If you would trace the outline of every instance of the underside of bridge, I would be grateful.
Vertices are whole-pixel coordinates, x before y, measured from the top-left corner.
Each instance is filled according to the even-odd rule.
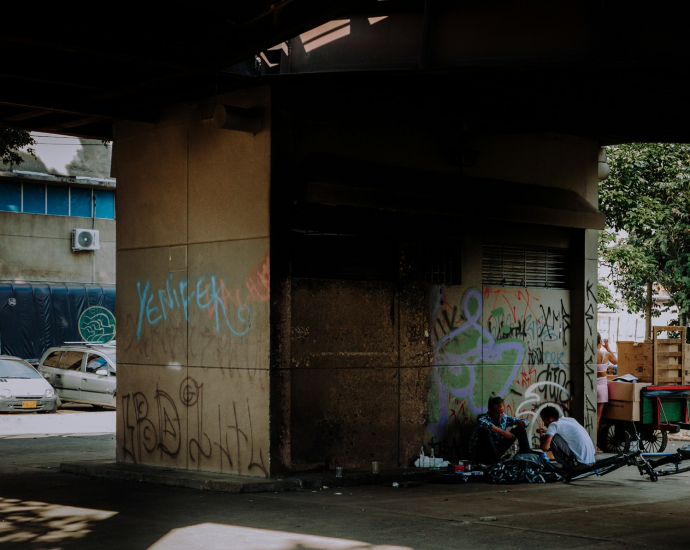
[[[118,181],[118,461],[264,476],[336,465],[361,467],[372,460],[408,466],[423,445],[448,459],[467,458],[468,432],[492,395],[504,396],[510,413],[530,419],[533,434],[539,408],[550,404],[575,417],[595,436],[596,231],[604,226],[596,199],[601,146],[624,141],[685,141],[688,128],[682,88],[688,58],[679,16],[615,3],[344,1],[297,0],[280,2],[253,1],[205,8],[186,3],[168,13],[118,14],[103,21],[57,13],[0,32],[5,51],[21,51],[26,62],[6,64],[0,75],[0,125],[114,140],[114,175]]]
[[[87,9],[42,8],[39,14],[19,3],[4,9],[5,24],[0,34],[4,61],[1,73],[0,124],[4,126],[111,139],[113,120],[157,121],[166,105],[191,102],[227,91],[254,86],[259,82],[293,87],[299,83],[362,91],[375,96],[404,98],[422,104],[429,101],[447,118],[454,117],[462,133],[559,132],[593,137],[605,143],[628,141],[685,141],[689,114],[676,107],[687,99],[683,84],[688,79],[688,54],[683,18],[670,7],[633,6],[622,2],[559,2],[533,1],[518,5],[508,2],[453,2],[441,0],[331,0],[254,0],[228,3],[179,2],[169,10],[114,10],[106,17],[96,17]],[[317,48],[330,38],[308,35],[305,47],[293,39],[334,19],[332,49]],[[269,49],[286,41],[293,47],[291,61],[266,70],[277,55]],[[336,42],[349,31],[363,40]],[[352,18],[360,22],[347,28],[345,22]],[[263,51],[262,68],[254,62]]]

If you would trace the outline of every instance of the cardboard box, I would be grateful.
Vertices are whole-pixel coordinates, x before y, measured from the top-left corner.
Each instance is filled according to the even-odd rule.
[[[618,375],[627,374],[633,374],[642,382],[653,382],[653,363],[654,359],[653,354],[653,341],[640,342],[624,341],[617,342],[618,358]]]
[[[608,388],[609,400],[620,401],[628,401],[639,402],[641,398],[640,396],[642,388],[649,386],[651,383],[637,383],[621,382],[607,381]]]
[[[640,412],[641,407],[639,401],[617,401],[613,400],[604,405],[603,418],[608,419],[631,421],[638,421],[641,419]]]

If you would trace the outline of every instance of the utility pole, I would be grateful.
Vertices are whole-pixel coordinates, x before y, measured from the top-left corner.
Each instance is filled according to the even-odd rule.
[[[652,337],[651,333],[652,331],[652,282],[647,282],[647,297],[645,311],[645,339],[650,341]]]

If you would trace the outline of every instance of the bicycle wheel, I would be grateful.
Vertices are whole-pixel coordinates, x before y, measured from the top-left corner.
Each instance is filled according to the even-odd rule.
[[[690,463],[686,462],[685,466],[682,462],[677,465],[675,464],[667,464],[654,469],[658,477],[659,476],[666,476],[671,475],[678,474],[690,471]]]
[[[602,432],[602,448],[608,452],[615,453],[628,453],[630,450],[630,434],[621,425],[613,424],[603,426]]]
[[[640,444],[642,452],[659,453],[664,451],[667,445],[668,441],[667,433],[659,430],[642,430],[640,433]]]

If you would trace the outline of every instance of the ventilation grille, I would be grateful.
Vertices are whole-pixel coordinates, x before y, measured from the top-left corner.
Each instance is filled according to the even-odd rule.
[[[567,250],[542,247],[527,247],[496,245],[485,245],[483,248],[482,281],[484,285],[499,286],[503,285],[510,286],[536,287],[560,289],[568,289],[567,272]]]

